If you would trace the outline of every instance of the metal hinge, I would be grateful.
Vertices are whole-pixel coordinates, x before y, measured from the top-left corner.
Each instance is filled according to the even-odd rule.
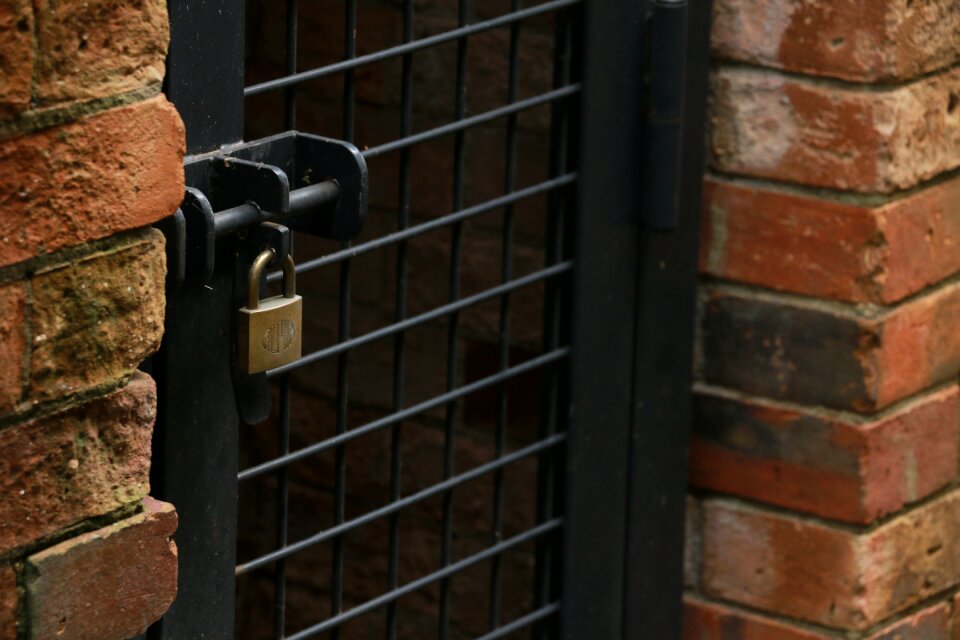
[[[673,229],[677,225],[680,203],[683,123],[686,104],[688,33],[688,0],[653,0],[649,21],[647,66],[644,85],[645,97],[641,167],[641,200],[642,220],[647,228],[661,230]]]

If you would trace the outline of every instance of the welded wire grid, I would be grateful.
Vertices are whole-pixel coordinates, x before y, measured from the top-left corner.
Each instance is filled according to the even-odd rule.
[[[559,608],[556,568],[561,515],[556,477],[563,443],[562,370],[567,356],[562,295],[572,266],[566,244],[575,174],[571,168],[568,130],[579,85],[574,79],[574,28],[578,1],[465,0],[296,3],[286,0],[285,9],[265,0],[248,6],[247,138],[293,129],[344,139],[361,147],[371,174],[371,211],[365,232],[351,244],[296,237],[297,279],[305,298],[305,356],[268,374],[276,382],[275,413],[269,426],[247,427],[242,434],[237,629],[241,638],[465,637],[552,636]],[[485,154],[471,167],[478,141],[481,148],[497,147],[495,164]],[[476,93],[483,109],[469,104]],[[489,258],[498,243],[499,259]]]

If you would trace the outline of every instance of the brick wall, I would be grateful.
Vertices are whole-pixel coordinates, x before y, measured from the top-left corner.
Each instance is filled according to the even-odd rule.
[[[692,449],[688,528],[686,640],[865,638],[943,640],[960,637],[955,601],[960,578],[960,485],[958,481],[960,333],[960,60],[960,4],[952,0],[715,0],[710,152],[705,202],[697,368],[697,416]]]
[[[173,107],[159,94],[169,33],[165,0],[118,2],[107,0],[0,0],[0,638],[122,639],[136,635],[167,609],[176,592],[176,550],[170,538],[177,524],[173,508],[148,497],[151,435],[156,405],[154,382],[136,366],[157,349],[163,329],[165,260],[163,236],[145,226],[173,212],[182,197],[183,127]]]

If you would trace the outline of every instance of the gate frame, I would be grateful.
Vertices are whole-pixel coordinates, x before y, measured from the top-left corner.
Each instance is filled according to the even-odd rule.
[[[690,0],[684,83],[688,100],[684,116],[678,226],[672,232],[644,228],[638,180],[644,143],[645,76],[648,15],[654,0],[584,0],[581,44],[584,88],[580,111],[578,207],[573,237],[575,256],[569,377],[569,409],[564,479],[561,636],[568,639],[653,637],[667,640],[681,636],[683,542],[689,427],[691,422],[693,337],[709,35],[710,0]],[[177,540],[181,561],[178,598],[166,616],[146,636],[152,640],[201,637],[233,637],[234,614],[238,430],[230,363],[233,260],[221,259],[208,288],[185,286],[169,295],[163,346],[152,364],[160,396],[151,481],[159,497],[174,503],[181,517]],[[164,89],[187,125],[188,154],[200,154],[243,139],[244,4],[228,0],[170,0],[171,44]],[[183,365],[182,353],[191,353],[196,361]]]
[[[184,285],[168,291],[164,339],[151,367],[157,383],[158,412],[154,436],[151,484],[155,493],[173,501],[180,518],[175,538],[179,555],[178,596],[164,617],[147,631],[148,640],[175,640],[234,637],[237,494],[240,419],[236,407],[231,363],[234,277],[233,241],[226,237],[217,243],[215,269],[205,287],[193,282],[189,258]],[[188,158],[243,139],[243,111],[245,3],[234,0],[168,0],[171,37],[163,90],[179,111],[186,128]],[[189,364],[184,362],[183,354],[192,354]]]
[[[693,348],[701,187],[703,171],[711,0],[691,0],[687,15],[685,53],[683,85],[686,95],[679,163],[679,213],[676,228],[662,232],[643,225],[643,195],[638,186],[648,134],[642,114],[649,110],[644,70],[650,65],[648,19],[655,0],[586,2],[578,221],[576,238],[570,418],[567,449],[562,638],[581,640],[587,638],[680,638],[682,621],[683,561],[689,432],[692,419]]]

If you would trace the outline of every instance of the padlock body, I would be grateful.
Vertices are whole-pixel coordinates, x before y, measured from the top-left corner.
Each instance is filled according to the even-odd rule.
[[[290,298],[277,296],[261,300],[257,309],[241,308],[239,312],[238,327],[238,366],[242,373],[251,374],[263,372],[293,362],[301,357],[301,341],[302,298],[298,294]]]

